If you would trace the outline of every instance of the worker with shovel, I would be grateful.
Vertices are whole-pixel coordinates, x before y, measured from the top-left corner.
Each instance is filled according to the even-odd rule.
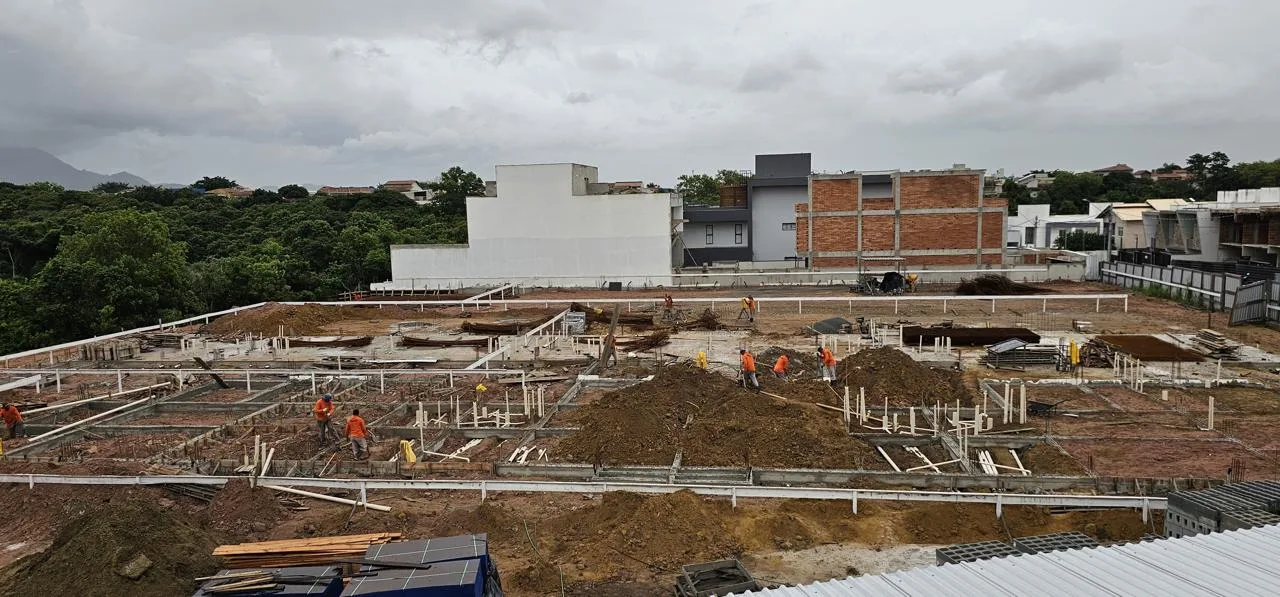
[[[833,354],[827,347],[823,346],[818,353],[821,363],[823,380],[834,384],[836,379],[836,369],[837,361]]]
[[[347,421],[345,429],[345,435],[351,442],[354,458],[357,460],[365,460],[369,458],[367,439],[368,433],[364,419],[360,415],[360,409],[353,409],[352,414]]]
[[[330,437],[336,442],[339,439],[336,432],[332,427],[331,421],[335,408],[331,394],[326,394],[314,404],[313,412],[316,420],[320,443],[322,447],[328,444]]]
[[[17,438],[26,436],[22,415],[16,406],[11,403],[5,403],[0,411],[0,418],[2,418],[8,430],[8,439],[12,440]]]
[[[789,363],[789,358],[786,354],[782,354],[777,360],[772,368],[772,371],[776,378],[784,378],[787,376]]]
[[[752,354],[745,349],[740,349],[744,385],[750,389],[757,391],[761,389],[756,373],[756,363]]]
[[[756,310],[756,303],[754,297],[749,295],[741,299],[741,309],[737,319],[741,319],[745,316],[749,322],[754,322],[754,314]]]

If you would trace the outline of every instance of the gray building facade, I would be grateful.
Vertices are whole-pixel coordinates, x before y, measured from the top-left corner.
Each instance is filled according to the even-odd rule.
[[[754,175],[748,181],[748,208],[751,212],[752,260],[758,262],[796,260],[795,204],[808,202],[809,185],[808,178],[812,171],[812,157],[810,153],[756,155]]]

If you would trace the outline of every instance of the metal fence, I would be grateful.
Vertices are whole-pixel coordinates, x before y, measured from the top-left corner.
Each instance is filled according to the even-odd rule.
[[[1184,268],[1117,262],[1100,264],[1100,277],[1102,282],[1129,288],[1157,286],[1166,290],[1174,297],[1201,304],[1216,310],[1229,309],[1234,306],[1236,294],[1242,283],[1242,276],[1228,273],[1216,273]]]

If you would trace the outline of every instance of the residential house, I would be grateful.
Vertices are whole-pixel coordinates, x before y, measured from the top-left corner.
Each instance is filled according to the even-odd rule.
[[[1126,164],[1120,163],[1107,167],[1094,170],[1091,173],[1103,175],[1115,173],[1134,174],[1134,169]]]
[[[1016,183],[1025,187],[1030,191],[1030,196],[1034,198],[1038,196],[1041,191],[1051,186],[1054,181],[1054,177],[1045,172],[1033,172],[1014,179]]]
[[[414,180],[391,180],[382,184],[381,188],[399,193],[421,205],[428,203],[432,196],[432,192],[420,185],[420,183]]]
[[[1111,203],[1090,203],[1088,213],[1082,214],[1051,214],[1049,204],[1022,204],[1018,206],[1018,214],[1008,216],[1006,246],[1010,248],[1024,247],[1033,248],[1053,248],[1055,242],[1059,236],[1079,231],[1102,233],[1102,222],[1096,218]]]
[[[330,186],[324,186],[316,191],[316,194],[323,194],[336,196],[343,195],[352,195],[371,194],[375,191],[374,187],[352,187]]]
[[[255,190],[239,186],[235,186],[208,191],[206,194],[224,197],[235,198],[243,198],[252,196]]]
[[[1107,242],[1106,249],[1112,252],[1126,250],[1150,248],[1148,237],[1143,221],[1144,214],[1186,203],[1185,199],[1152,199],[1139,203],[1112,203],[1095,217],[1103,222],[1103,233]]]
[[[684,212],[686,224],[682,240],[685,266],[706,265],[718,262],[744,262],[781,264],[786,263],[801,263],[795,244],[795,204],[808,201],[812,156],[808,153],[762,154],[755,156],[755,170],[745,185],[729,185],[721,188],[720,206],[686,206]]]

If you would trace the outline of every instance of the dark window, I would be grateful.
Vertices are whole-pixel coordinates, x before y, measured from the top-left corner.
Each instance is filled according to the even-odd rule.
[[[705,244],[709,246],[714,244],[714,226],[709,224],[705,226]]]
[[[743,224],[735,224],[734,233],[734,240],[735,244],[743,244]]]
[[[783,222],[782,225],[782,231],[796,231],[796,222]]]

